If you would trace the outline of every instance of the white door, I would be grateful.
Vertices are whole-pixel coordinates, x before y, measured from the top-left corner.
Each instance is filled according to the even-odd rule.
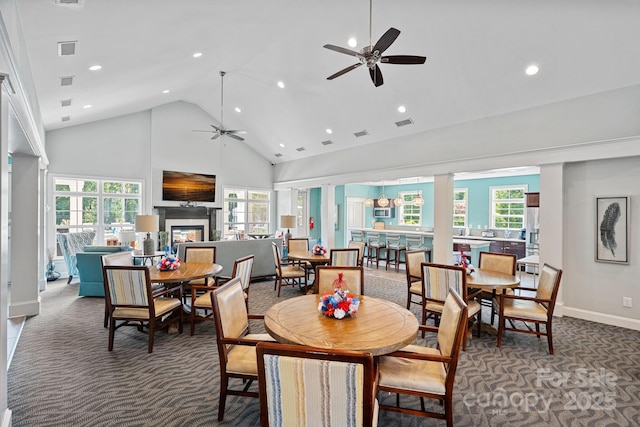
[[[364,228],[365,226],[365,212],[364,199],[360,198],[355,198],[349,197],[347,198],[346,221],[346,231],[345,242],[348,242],[351,238],[351,229]]]

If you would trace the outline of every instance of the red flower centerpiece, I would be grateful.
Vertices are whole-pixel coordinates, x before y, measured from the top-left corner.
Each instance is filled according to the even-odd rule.
[[[459,261],[454,265],[463,267],[466,269],[466,273],[470,275],[470,274],[474,272],[475,270],[473,266],[465,255],[463,250],[460,250]]]
[[[326,254],[326,250],[322,245],[316,244],[312,249],[313,254],[318,255],[322,255]]]
[[[358,297],[350,293],[346,287],[346,283],[343,279],[343,274],[339,273],[337,278],[333,281],[334,293],[325,292],[320,299],[318,310],[324,315],[328,317],[332,317],[337,319],[341,319],[347,316],[355,316],[358,310],[360,301]]]
[[[180,258],[173,254],[171,254],[164,257],[158,262],[157,267],[159,270],[164,271],[177,270],[180,266]]]

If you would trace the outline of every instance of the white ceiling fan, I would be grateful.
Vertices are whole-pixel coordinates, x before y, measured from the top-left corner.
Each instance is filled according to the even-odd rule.
[[[220,70],[221,82],[221,86],[220,127],[213,124],[209,125],[214,129],[210,130],[193,130],[199,132],[211,132],[214,134],[211,139],[215,139],[224,135],[226,135],[239,141],[244,141],[244,138],[238,135],[246,135],[246,131],[242,130],[231,130],[225,129],[223,125],[224,103],[224,77],[226,72]]]

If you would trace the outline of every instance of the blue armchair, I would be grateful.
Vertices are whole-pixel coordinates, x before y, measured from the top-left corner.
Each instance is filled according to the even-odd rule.
[[[77,262],[77,266],[80,282],[78,296],[90,296],[105,297],[101,257],[111,253],[126,251],[132,250],[127,246],[87,246],[83,251],[76,254]]]
[[[78,271],[76,263],[76,253],[82,251],[87,246],[92,246],[96,233],[94,232],[77,232],[75,233],[61,233],[57,234],[57,240],[63,256],[64,258],[68,274],[68,279],[67,284],[69,284],[74,276],[78,276]]]

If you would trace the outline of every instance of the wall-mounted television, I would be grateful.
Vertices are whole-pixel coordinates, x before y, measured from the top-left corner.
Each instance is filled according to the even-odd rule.
[[[167,201],[194,202],[215,202],[216,176],[212,175],[195,173],[168,171],[163,171],[162,190],[162,200]]]

